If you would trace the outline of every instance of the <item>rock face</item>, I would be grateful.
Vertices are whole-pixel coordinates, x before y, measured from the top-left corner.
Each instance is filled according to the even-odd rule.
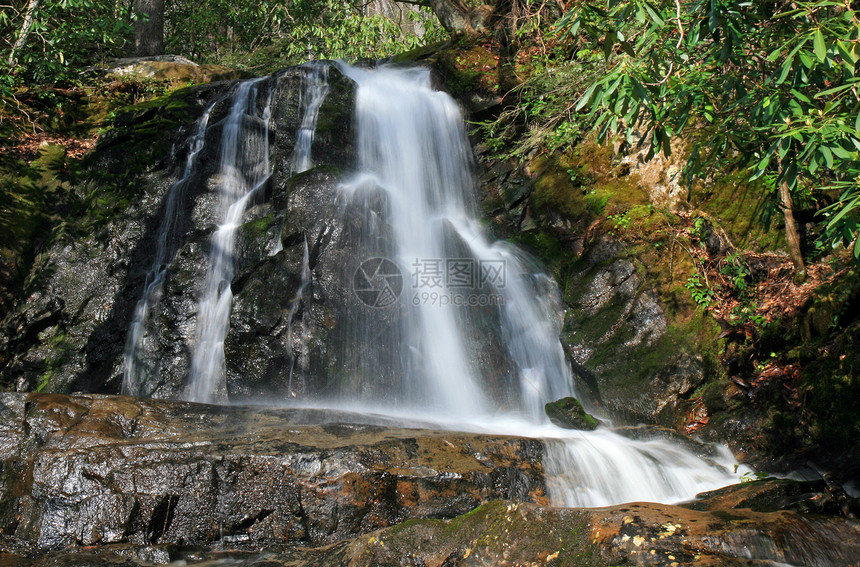
[[[598,421],[584,410],[581,403],[575,398],[569,397],[557,401],[545,404],[545,411],[551,422],[560,427],[571,429],[585,430],[590,431],[596,429],[598,425]]]
[[[330,543],[414,518],[447,518],[465,513],[481,503],[496,498],[546,502],[540,460],[543,446],[537,440],[357,424],[358,417],[305,410],[268,410],[88,395],[2,394],[0,406],[0,531],[43,552],[68,546],[118,543],[202,545],[247,543],[256,546]]]
[[[597,509],[562,509],[547,507],[541,462],[543,447],[537,440],[398,427],[380,418],[321,411],[218,406],[98,395],[4,394],[0,396],[0,563],[19,567],[110,565],[140,567],[180,560],[188,564],[215,565],[229,557],[235,565],[258,566],[516,565],[533,564],[581,566],[616,565],[766,565],[775,562],[799,565],[834,566],[855,565],[860,553],[860,523],[828,514],[856,510],[828,497],[825,483],[796,483],[781,480],[746,483],[709,493],[684,506],[636,503]]]
[[[185,551],[169,546],[106,545],[69,552],[50,553],[41,558],[0,553],[0,558],[17,567],[66,567],[92,565],[140,567],[180,560],[187,565],[211,566],[228,564],[245,567],[320,567],[348,565],[352,567],[462,566],[511,567],[525,565],[542,565],[576,567],[603,567],[611,565],[633,565],[658,567],[703,566],[749,567],[780,564],[845,567],[858,564],[860,527],[857,522],[837,518],[811,517],[789,512],[767,514],[748,510],[713,512],[692,511],[678,506],[637,503],[596,510],[541,507],[534,504],[492,501],[462,516],[446,520],[413,520],[327,546],[315,548],[292,547],[264,553],[225,549],[217,551]]]
[[[624,256],[621,246],[605,238],[591,247],[577,264],[577,269],[570,274],[567,298],[569,308],[566,315],[565,330],[571,358],[580,377],[587,372],[597,380],[600,400],[609,413],[630,423],[652,423],[661,421],[659,414],[665,408],[670,415],[676,404],[690,394],[705,381],[707,374],[706,366],[701,356],[679,344],[667,333],[669,322],[657,294],[644,283],[632,261]],[[673,425],[670,417],[665,424]]]
[[[604,550],[604,556],[611,565],[656,565],[737,566],[782,564],[801,565],[855,565],[860,552],[860,525],[853,521],[832,518],[808,517],[795,513],[785,512],[767,514],[748,510],[701,512],[666,505],[636,503],[593,511],[590,523],[595,542]]]
[[[849,520],[819,517],[810,518],[787,512],[769,514],[747,510],[699,512],[675,506],[637,503],[592,510],[547,508],[529,504],[491,502],[465,516],[446,521],[423,520],[361,536],[330,555],[343,558],[341,563],[353,566],[450,565],[508,566],[534,564],[586,567],[601,565],[677,566],[681,565],[730,566],[771,565],[775,562],[798,565],[855,565],[860,553],[860,524]]]
[[[166,398],[179,397],[186,388],[197,315],[213,232],[220,221],[216,213],[221,132],[237,83],[229,81],[179,91],[167,99],[136,107],[132,113],[120,116],[84,166],[78,190],[90,196],[81,217],[69,220],[37,262],[27,290],[28,296],[5,317],[0,342],[0,382],[19,391],[76,391],[120,393],[123,377],[123,352],[136,304],[142,296],[159,238],[166,238],[165,282],[143,334],[139,353],[152,378],[136,393]],[[300,176],[292,176],[291,162],[303,113],[301,100],[307,69],[292,68],[259,83],[261,101],[271,92],[272,108],[269,146],[272,175],[256,202],[247,209],[239,232],[231,332],[227,339],[227,390],[234,399],[263,392],[280,397],[288,392],[291,375],[297,385],[325,364],[320,341],[308,341],[298,336],[326,332],[334,322],[333,310],[350,296],[323,284],[305,294],[307,305],[295,302],[302,283],[302,259],[307,245],[316,282],[333,282],[343,266],[334,264],[349,252],[335,237],[342,232],[335,187],[354,165],[352,125],[353,85],[332,66],[329,72],[330,93],[321,106],[311,153],[315,168]],[[183,175],[198,118],[211,106],[209,125],[193,171],[178,200],[176,219],[165,237],[162,229],[172,187]],[[341,252],[323,254],[333,241]],[[312,297],[318,308],[309,308]],[[282,286],[273,294],[274,283]]]
[[[595,205],[583,195],[583,188],[570,184],[571,173],[599,168],[598,163],[609,158],[585,155],[577,157],[581,162],[548,163],[538,158],[525,172],[509,161],[496,162],[484,156],[481,179],[483,205],[498,235],[518,241],[546,263],[564,290],[565,318],[561,337],[578,382],[578,390],[583,402],[599,407],[614,419],[629,424],[645,423],[675,426],[687,400],[709,377],[712,370],[703,356],[675,329],[664,298],[654,286],[648,265],[643,267],[627,243],[616,240],[612,234],[596,234],[600,219],[593,209]],[[640,188],[623,187],[626,192],[639,194]],[[479,156],[487,150],[478,147]]]

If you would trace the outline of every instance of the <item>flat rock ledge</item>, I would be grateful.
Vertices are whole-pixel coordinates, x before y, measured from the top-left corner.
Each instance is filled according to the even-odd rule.
[[[123,543],[47,553],[38,557],[0,553],[0,562],[11,567],[145,567],[167,564],[201,567],[468,567],[501,567],[542,566],[603,567],[627,565],[670,567],[687,566],[726,567],[775,566],[856,566],[860,560],[860,528],[856,522],[832,517],[809,517],[792,512],[760,513],[748,509],[707,513],[669,505],[634,503],[598,509],[567,509],[504,501],[491,501],[466,514],[449,520],[429,519],[411,520],[337,543],[318,547],[295,546],[263,551],[245,551],[223,547],[204,550],[182,549],[169,545],[134,546]]]
[[[0,534],[38,552],[81,546],[113,544],[201,546],[240,544],[262,547],[290,544],[319,545],[336,542],[414,518],[452,518],[490,500],[501,499],[546,503],[541,460],[542,442],[532,439],[403,428],[355,415],[326,411],[228,407],[116,396],[37,394],[0,394]]]
[[[407,428],[382,418],[329,411],[218,406],[98,395],[0,394],[0,565],[11,567],[149,567],[166,564],[207,567],[416,566],[428,567],[556,565],[578,567],[634,565],[649,566],[860,566],[860,523],[829,512],[824,483],[771,480],[746,483],[703,494],[693,502],[677,506],[636,502],[593,510],[548,507],[541,471],[542,445],[539,440]]]

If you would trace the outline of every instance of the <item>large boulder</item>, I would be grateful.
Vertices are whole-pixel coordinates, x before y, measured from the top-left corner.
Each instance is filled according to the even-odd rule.
[[[305,410],[255,409],[93,395],[1,394],[0,407],[0,531],[43,552],[68,546],[118,543],[206,545],[248,542],[257,546],[276,546],[284,543],[327,544],[414,518],[449,518],[467,512],[482,502],[499,498],[546,503],[541,465],[542,444],[539,440],[404,428],[354,415]]]
[[[567,429],[573,429],[590,431],[596,429],[599,424],[597,420],[585,411],[580,401],[572,397],[568,397],[552,402],[545,404],[545,411],[551,422],[560,427]]]

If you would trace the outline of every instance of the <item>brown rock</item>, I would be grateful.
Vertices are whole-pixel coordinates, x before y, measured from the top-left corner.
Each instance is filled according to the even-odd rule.
[[[455,517],[492,498],[545,501],[540,458],[542,447],[538,440],[410,429],[368,423],[360,416],[329,412],[225,407],[114,396],[30,394],[0,394],[4,409],[0,423],[0,530],[44,550],[66,546],[128,542],[138,544],[175,543],[205,545],[218,541],[268,545],[302,542],[320,544],[341,540],[410,519]]]

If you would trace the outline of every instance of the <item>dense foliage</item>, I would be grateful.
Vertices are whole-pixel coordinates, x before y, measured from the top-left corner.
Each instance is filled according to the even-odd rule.
[[[380,57],[444,38],[444,32],[428,9],[409,11],[405,14],[422,32],[421,36],[403,31],[397,23],[381,15],[368,12],[365,8],[368,3],[360,0],[301,0],[293,2],[278,0],[241,0],[237,1],[209,0],[204,5],[188,0],[168,0],[166,9],[167,27],[167,48],[169,52],[186,55],[196,60],[219,62],[224,61],[241,66],[297,64],[304,61],[325,58],[341,58]]]
[[[712,174],[729,161],[740,160],[754,178],[764,179],[772,189],[774,207],[791,210],[792,201],[816,208],[826,221],[822,242],[835,246],[846,243],[860,259],[858,227],[860,220],[860,92],[860,19],[850,1],[820,0],[794,3],[706,0],[610,0],[582,3],[564,17],[559,27],[575,42],[583,38],[602,50],[609,62],[607,72],[591,84],[578,101],[576,109],[587,109],[595,118],[601,139],[623,132],[630,142],[650,142],[651,153],[671,153],[671,137],[683,134],[695,140],[684,174],[688,183]]]
[[[759,209],[765,225],[781,212],[784,219],[789,247],[799,273],[804,271],[802,255],[815,255],[845,244],[860,260],[860,156],[860,18],[851,1],[820,0],[793,3],[722,0],[606,0],[576,2],[550,32],[545,30],[541,56],[531,61],[532,75],[512,92],[515,97],[498,119],[482,124],[488,141],[499,149],[514,140],[507,153],[522,157],[542,148],[551,151],[578,143],[593,128],[601,141],[623,135],[630,145],[647,148],[647,157],[672,153],[671,140],[683,139],[686,143],[684,182],[691,188],[735,168],[745,169],[748,182],[757,179],[769,189]],[[795,208],[816,213],[816,225],[802,250],[792,213]]]
[[[411,24],[401,27],[392,20],[366,10],[368,3],[358,0],[302,0],[294,2],[279,0],[206,0],[202,2],[187,0],[165,0],[165,36],[167,51],[203,62],[229,63],[240,67],[289,65],[311,59],[375,57],[390,55],[446,36],[428,8],[404,11]],[[132,24],[139,15],[135,13],[133,0],[10,0],[0,13],[0,57],[3,63],[0,79],[7,96],[15,84],[62,84],[76,81],[82,69],[108,57],[121,56],[130,53]]]
[[[104,57],[120,55],[131,31],[131,7],[115,0],[57,0],[53,1],[23,0],[8,0],[0,13],[0,54],[3,66],[0,79],[7,91],[16,82],[55,83],[73,80],[84,67]]]

